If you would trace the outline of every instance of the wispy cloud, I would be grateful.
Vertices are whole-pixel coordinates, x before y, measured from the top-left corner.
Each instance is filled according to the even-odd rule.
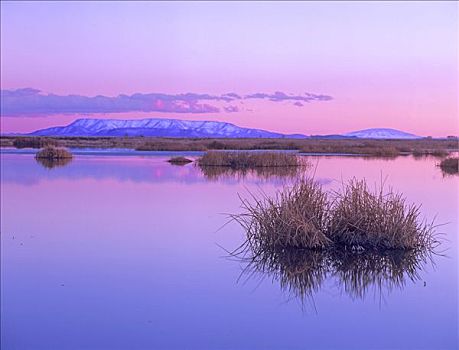
[[[274,102],[287,101],[293,101],[296,106],[304,106],[301,102],[322,101],[332,100],[331,96],[306,93],[302,95],[287,94],[282,92],[276,92],[272,94],[256,93],[243,96],[233,92],[220,95],[190,93],[178,94],[151,93],[147,94],[137,93],[130,95],[119,95],[115,97],[101,96],[64,95],[48,94],[32,88],[13,90],[1,90],[1,115],[10,117],[19,116],[37,116],[61,114],[87,114],[133,112],[194,113],[217,113],[221,112],[236,113],[241,110],[235,105],[224,105],[229,103],[249,99],[263,99]]]
[[[300,101],[308,103],[314,101],[328,101],[333,99],[331,96],[327,95],[316,94],[308,93],[307,92],[302,95],[288,94],[278,91],[272,94],[262,93],[258,93],[250,94],[245,96],[246,99],[265,99],[276,102],[287,101]],[[298,106],[298,104],[294,104]]]

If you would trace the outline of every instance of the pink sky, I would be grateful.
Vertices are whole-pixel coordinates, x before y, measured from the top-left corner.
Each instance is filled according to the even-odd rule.
[[[231,122],[238,125],[288,133],[321,134],[339,133],[373,127],[390,127],[421,135],[444,136],[459,133],[458,104],[457,3],[453,2],[322,2],[236,2],[164,3],[142,2],[1,2],[1,90],[31,88],[58,95],[107,96],[156,93],[174,94],[195,93],[218,95],[231,92],[242,94],[282,92],[296,94],[312,93],[333,96],[331,101],[314,101],[299,107],[288,101],[248,100],[231,104],[239,106],[240,111],[233,113],[183,113],[145,112],[35,115],[24,117],[1,114],[1,133],[32,131],[47,126],[64,125],[80,117],[109,118],[135,118],[158,117],[197,120],[218,120]]]

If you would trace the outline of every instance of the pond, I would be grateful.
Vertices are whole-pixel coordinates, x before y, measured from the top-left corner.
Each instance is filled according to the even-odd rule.
[[[422,263],[415,279],[406,278],[400,283],[371,283],[363,293],[352,292],[333,274],[327,274],[321,284],[302,299],[274,275],[257,271],[247,275],[243,261],[228,258],[226,251],[236,249],[244,240],[244,232],[236,222],[228,222],[227,214],[241,212],[239,196],[249,197],[251,193],[273,194],[291,180],[289,176],[252,173],[239,174],[220,172],[208,174],[192,164],[180,166],[167,163],[168,155],[158,153],[122,155],[79,154],[69,163],[49,166],[38,163],[30,153],[1,153],[1,344],[4,349],[343,349],[454,349],[458,347],[458,197],[459,177],[443,175],[434,158],[399,157],[391,160],[338,156],[307,157],[314,166],[308,170],[328,190],[338,189],[343,181],[355,177],[376,186],[383,182],[404,194],[409,202],[421,204],[422,217],[442,225],[437,230],[443,234],[441,249],[444,255]]]

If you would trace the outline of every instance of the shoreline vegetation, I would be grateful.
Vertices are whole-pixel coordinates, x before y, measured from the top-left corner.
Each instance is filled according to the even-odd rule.
[[[347,154],[378,157],[396,157],[402,155],[412,155],[418,157],[426,156],[445,157],[450,153],[459,151],[459,142],[457,138],[439,139],[426,138],[411,140],[347,139],[290,139],[286,138],[272,139],[254,138],[250,139],[194,138],[165,138],[143,137],[51,137],[29,136],[1,136],[0,141],[0,147],[33,148],[42,148],[46,146],[51,146],[71,148],[119,148],[132,149],[140,151],[200,151],[223,150],[290,150],[310,154]]]

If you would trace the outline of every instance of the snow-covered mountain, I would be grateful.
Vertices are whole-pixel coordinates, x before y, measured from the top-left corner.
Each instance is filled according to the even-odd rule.
[[[399,130],[387,128],[373,128],[371,129],[367,129],[351,132],[344,134],[344,136],[360,138],[383,139],[416,139],[421,137],[416,135],[404,132]]]
[[[298,134],[288,135],[258,129],[242,128],[230,123],[213,121],[189,121],[173,119],[151,118],[152,119],[130,120],[104,119],[78,119],[72,123],[66,126],[49,128],[35,131],[29,135],[44,136],[138,136],[181,137],[243,138],[303,138],[307,136]]]
[[[69,125],[38,130],[29,134],[36,136],[143,136],[166,137],[231,138],[306,138],[307,136],[300,134],[283,134],[259,129],[243,128],[230,123],[214,121],[192,121],[184,120],[155,118],[135,120],[101,119],[89,119],[78,119]],[[335,139],[344,138],[401,139],[415,139],[421,137],[408,133],[393,129],[379,129],[368,129],[356,131],[341,135],[315,135],[314,138],[331,138]]]

